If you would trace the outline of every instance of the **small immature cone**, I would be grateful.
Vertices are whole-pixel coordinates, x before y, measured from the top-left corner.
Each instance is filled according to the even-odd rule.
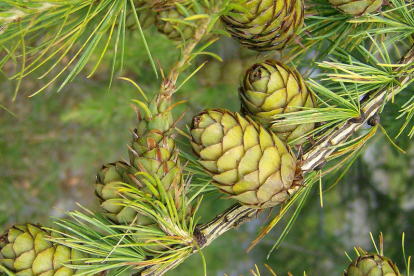
[[[237,39],[241,44],[250,49],[258,51],[263,51],[282,50],[291,42],[303,27],[304,19],[304,4],[303,0],[249,0],[241,4],[248,12],[234,10],[231,15],[222,16],[221,18],[227,30],[233,38]]]
[[[300,74],[280,62],[273,60],[268,60],[264,62],[255,64],[247,70],[242,81],[242,85],[239,89],[239,94],[242,104],[242,113],[250,117],[256,122],[260,123],[264,127],[273,132],[281,139],[289,142],[306,134],[314,129],[314,123],[277,127],[273,126],[274,115],[293,112],[301,110],[301,107],[308,107],[312,108],[317,106],[317,102],[316,98],[310,90],[308,90]],[[304,142],[304,139],[300,139],[293,144],[298,145]]]
[[[159,32],[167,36],[171,40],[177,41],[188,40],[194,36],[196,29],[195,27],[178,21],[174,21],[164,20],[162,19],[174,19],[184,21],[189,16],[191,16],[198,14],[198,10],[194,4],[183,5],[189,14],[188,15],[182,10],[176,7],[165,10],[159,11],[157,15],[156,26]],[[199,20],[191,20],[192,23],[198,24]],[[199,5],[200,9],[204,9],[204,5]]]
[[[123,200],[127,195],[118,193],[119,188],[123,187],[124,183],[128,184],[153,197],[157,197],[141,178],[143,178],[139,173],[146,173],[159,179],[160,183],[167,194],[172,196],[175,201],[176,207],[179,212],[185,212],[185,219],[187,219],[191,212],[191,206],[182,207],[183,187],[185,184],[182,174],[182,167],[178,158],[178,148],[174,140],[175,136],[173,132],[173,119],[171,113],[170,97],[164,97],[161,95],[156,95],[154,99],[147,104],[147,113],[143,117],[137,107],[134,107],[139,121],[136,129],[133,130],[132,143],[129,149],[129,164],[120,161],[104,165],[98,173],[95,182],[95,193],[99,200],[107,218],[118,224],[130,223],[134,222],[138,225],[143,225],[147,226],[155,223],[152,219],[141,214],[131,207],[122,205]]]
[[[157,14],[147,5],[143,2],[139,2],[141,1],[135,3],[135,7],[140,23],[140,25],[142,29],[146,29],[155,24]],[[127,14],[126,18],[125,25],[128,30],[134,30],[138,28],[133,10],[130,10]]]
[[[50,233],[49,231],[43,229],[38,225],[28,223],[26,224],[16,225],[11,228],[0,236],[0,264],[19,276],[69,276],[74,275],[76,271],[63,265],[64,263],[69,264],[83,264],[83,261],[69,261],[72,259],[81,259],[88,256],[83,253],[63,245],[55,244],[47,239],[48,236],[56,236],[55,232]]]
[[[191,145],[196,155],[200,158],[199,162],[212,176],[214,183],[220,191],[239,201],[243,205],[253,208],[265,208],[272,207],[287,200],[292,193],[296,191],[302,182],[296,161],[288,146],[277,137],[249,119],[245,119],[237,113],[233,113],[227,110],[219,109],[209,109],[202,112],[193,118],[191,129]]]
[[[381,8],[383,4],[384,0],[329,0],[329,1],[334,7],[340,11],[345,14],[354,15],[361,15],[367,13],[371,13],[381,9]]]
[[[362,254],[355,260],[350,264],[347,270],[342,276],[401,276],[398,269],[395,264],[393,264],[391,260],[383,256],[376,253],[368,253],[361,250]]]
[[[134,2],[135,9],[140,22],[140,24],[142,29],[146,29],[155,24],[157,20],[157,16],[159,12],[175,8],[177,3],[182,3],[188,0],[139,0]],[[137,25],[134,12],[131,10],[127,13],[125,26],[130,30],[134,30],[137,29]]]
[[[98,197],[105,214],[107,218],[116,223],[121,224],[125,223],[129,224],[135,221],[135,224],[144,226],[155,223],[154,221],[145,216],[141,215],[136,218],[138,214],[137,211],[132,208],[121,205],[119,201],[123,197],[116,191],[124,185],[121,183],[130,183],[132,178],[128,176],[128,172],[132,169],[125,162],[119,161],[115,163],[110,163],[102,166],[96,177],[95,186],[95,195]]]
[[[176,7],[176,3],[180,4],[184,4],[185,2],[189,2],[189,0],[141,0],[138,2],[144,3],[148,6],[151,7],[152,10],[157,11],[166,10],[171,9]]]

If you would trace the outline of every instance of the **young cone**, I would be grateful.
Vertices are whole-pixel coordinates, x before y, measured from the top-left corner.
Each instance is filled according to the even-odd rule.
[[[265,208],[272,207],[287,200],[291,194],[297,190],[302,183],[302,179],[298,165],[289,147],[276,136],[248,118],[244,118],[237,113],[233,113],[227,110],[217,109],[209,109],[202,112],[193,118],[191,129],[191,144],[195,153],[200,159],[200,164],[211,174],[215,184],[221,192],[228,194],[242,204],[252,208]]]
[[[183,4],[186,2],[192,1],[190,0],[142,0],[140,1],[147,4],[152,10],[157,11],[166,10],[171,9],[176,7],[176,3]]]
[[[157,13],[154,12],[149,6],[149,5],[144,2],[139,1],[135,3],[135,7],[140,23],[142,29],[146,29],[155,24]],[[130,10],[127,15],[125,24],[127,29],[131,30],[134,30],[138,28],[133,10]]]
[[[122,198],[125,197],[118,192],[120,188],[124,187],[124,183],[131,183],[132,178],[128,175],[131,170],[130,166],[124,162],[120,161],[114,163],[110,163],[102,166],[96,177],[95,186],[95,195],[98,197],[107,218],[118,224],[126,223],[129,224],[133,222],[139,225],[149,225],[154,223],[154,221],[145,216],[140,215],[137,217],[138,214],[136,210],[130,207],[126,207],[122,204]]]
[[[188,16],[192,16],[198,14],[195,4],[191,4],[187,5],[184,5],[184,7],[188,13],[187,15],[182,9],[176,7],[159,11],[157,15],[156,22],[156,26],[159,32],[165,35],[170,39],[176,41],[188,40],[192,38],[195,32],[196,28],[188,24],[182,23]],[[195,21],[191,21],[197,24],[197,20]],[[199,8],[202,8],[201,4]]]
[[[252,50],[261,51],[282,50],[293,40],[303,27],[304,19],[304,5],[303,0],[276,0],[272,1],[258,0],[249,0],[241,4],[248,12],[240,11],[232,11],[231,15],[222,16],[221,18],[226,27],[227,31],[244,46]]]
[[[70,268],[64,266],[64,264],[83,264],[82,258],[88,257],[83,253],[74,249],[48,241],[47,237],[55,237],[56,233],[45,230],[39,225],[28,223],[27,224],[17,225],[13,226],[0,237],[0,264],[8,269],[17,275],[26,276],[54,276],[67,276],[74,275],[76,271]]]
[[[134,106],[139,122],[137,128],[133,131],[132,144],[129,148],[130,164],[123,162],[119,162],[105,165],[98,174],[96,180],[95,191],[108,218],[118,224],[129,223],[135,222],[140,225],[148,225],[154,222],[150,219],[141,215],[133,208],[125,205],[123,202],[131,200],[130,195],[119,192],[119,188],[124,187],[123,182],[137,188],[142,192],[153,198],[161,198],[164,196],[155,192],[152,186],[148,186],[148,182],[144,178],[143,173],[155,177],[160,180],[160,186],[157,190],[166,190],[167,196],[171,196],[175,202],[175,206],[179,212],[185,212],[186,217],[190,215],[191,211],[191,206],[182,206],[184,193],[184,182],[182,174],[182,167],[178,159],[178,149],[174,140],[173,127],[174,123],[171,114],[170,97],[165,98],[161,95],[157,95],[147,106],[140,102],[140,105],[144,107],[145,112],[145,116],[142,116],[138,108]]]
[[[383,4],[384,0],[329,0],[330,3],[337,9],[343,13],[351,15],[361,15],[367,13],[371,13],[381,9],[381,8]]]
[[[359,257],[350,264],[347,270],[343,275],[346,276],[401,276],[398,269],[395,264],[393,264],[391,260],[383,256],[376,253],[368,253],[362,250],[359,250],[361,254]]]
[[[159,13],[164,12],[162,11],[167,11],[176,7],[176,3],[181,3],[189,1],[187,0],[145,0],[139,1],[134,2],[134,4],[140,23],[142,29],[150,28],[149,27],[156,24],[158,18],[159,21]],[[126,21],[126,27],[131,30],[137,29],[136,19],[133,11],[132,10],[127,14]]]
[[[250,117],[256,122],[260,123],[264,127],[273,132],[281,139],[289,142],[302,136],[314,129],[314,123],[277,127],[273,126],[274,116],[278,114],[294,112],[299,111],[301,107],[308,107],[312,108],[317,106],[317,102],[316,98],[310,90],[308,90],[300,74],[281,63],[274,60],[267,60],[262,63],[255,64],[246,71],[242,81],[242,85],[239,89],[239,94],[242,104],[242,113]],[[305,139],[300,139],[293,144],[296,145],[303,143]]]

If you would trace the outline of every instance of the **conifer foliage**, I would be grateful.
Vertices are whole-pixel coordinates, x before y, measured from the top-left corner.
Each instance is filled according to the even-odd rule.
[[[53,218],[54,227],[50,228],[38,224],[19,222],[0,235],[0,275],[42,276],[93,275],[132,273],[136,275],[163,275],[176,267],[194,253],[202,255],[204,274],[207,268],[202,249],[226,232],[268,211],[271,218],[260,230],[252,246],[256,245],[285,217],[289,221],[269,252],[281,245],[290,230],[304,226],[295,222],[305,204],[319,182],[320,199],[323,204],[322,181],[339,173],[334,185],[343,177],[380,127],[387,134],[387,121],[391,119],[382,112],[389,102],[401,103],[397,119],[403,118],[396,136],[401,135],[410,123],[414,113],[414,96],[407,97],[414,70],[414,4],[403,0],[156,0],[74,0],[24,1],[0,0],[0,72],[7,76],[15,92],[10,98],[17,100],[29,76],[42,72],[40,79],[50,78],[30,96],[42,97],[44,90],[58,80],[57,91],[70,87],[77,76],[89,69],[92,77],[105,63],[110,69],[108,92],[129,61],[127,42],[130,38],[140,42],[139,54],[146,63],[146,76],[159,87],[157,91],[141,87],[139,78],[119,76],[133,88],[138,99],[128,102],[136,116],[135,125],[131,127],[125,150],[129,158],[102,161],[103,167],[96,169],[94,191],[100,207],[96,210],[80,205],[81,211],[67,211],[63,219]],[[177,112],[184,103],[177,100],[183,89],[204,69],[206,56],[221,61],[226,58],[218,44],[227,40],[254,53],[242,62],[249,64],[245,69],[221,71],[227,77],[240,80],[240,86],[227,91],[241,109],[232,111],[213,105],[190,111],[195,116],[189,121],[185,113]],[[397,266],[382,254],[382,238],[381,234],[381,252],[371,253],[358,249],[358,256],[344,272],[344,276],[401,276]],[[202,199],[212,195],[234,203],[210,221],[198,214],[210,208]],[[167,69],[161,56],[154,56],[153,47],[164,43],[171,49],[180,49]],[[1,111],[10,116],[14,115],[8,106],[0,104]],[[213,81],[203,80],[215,91],[222,88]],[[199,87],[192,92],[195,98],[206,91]],[[409,266],[403,246],[403,256],[408,276]],[[187,130],[179,125],[185,120],[188,126]],[[13,74],[9,68],[13,64],[17,67]],[[179,149],[188,147],[193,154]],[[380,118],[386,121],[383,128]],[[408,133],[411,139],[414,128]]]

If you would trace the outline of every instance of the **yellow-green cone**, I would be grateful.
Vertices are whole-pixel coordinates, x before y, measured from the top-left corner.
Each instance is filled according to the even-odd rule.
[[[143,177],[140,173],[146,173],[159,179],[161,184],[167,195],[171,195],[175,202],[176,207],[179,212],[184,211],[188,216],[191,212],[191,206],[182,211],[182,197],[184,181],[182,174],[182,168],[178,159],[178,149],[174,140],[175,134],[173,134],[173,120],[171,114],[170,98],[164,98],[158,94],[153,100],[148,103],[145,116],[141,116],[140,111],[135,107],[139,120],[137,128],[133,132],[132,143],[129,149],[130,160],[128,164],[121,162],[111,163],[103,166],[96,178],[95,193],[98,197],[101,203],[102,208],[109,219],[120,224],[134,222],[141,225],[148,225],[154,223],[151,219],[141,215],[133,208],[122,205],[125,194],[120,195],[118,189],[125,183],[138,188],[143,192],[152,197],[159,197],[142,181]]]
[[[181,4],[185,4],[183,3],[188,2],[192,0],[141,0],[140,2],[145,4],[155,11],[167,10],[176,7],[176,3]]]
[[[168,191],[175,187],[180,188],[184,183],[181,172],[181,166],[178,157],[178,148],[174,140],[175,136],[173,126],[174,123],[171,114],[170,98],[166,99],[157,95],[148,105],[148,109],[149,113],[142,117],[138,113],[139,121],[138,126],[133,132],[132,143],[129,154],[130,156],[131,172],[134,176],[138,172],[142,171],[154,176],[158,176],[164,188]]]
[[[188,40],[192,38],[195,32],[195,27],[184,23],[185,18],[198,14],[197,9],[193,4],[184,6],[188,13],[188,15],[182,10],[176,7],[158,12],[156,22],[156,26],[159,32],[167,36],[169,39],[177,41]],[[190,21],[197,24],[197,20],[195,21]],[[173,21],[177,19],[179,21]],[[172,21],[167,19],[172,19]]]
[[[383,256],[376,253],[367,253],[362,251],[363,254],[351,263],[347,270],[343,275],[346,276],[401,276],[395,264],[393,264],[391,260]]]
[[[281,63],[274,60],[268,60],[264,62],[256,64],[247,70],[242,81],[242,85],[239,89],[239,94],[242,104],[242,112],[261,124],[264,127],[273,132],[281,139],[289,142],[302,136],[314,129],[314,123],[296,125],[281,127],[274,127],[273,124],[275,115],[284,113],[288,113],[301,110],[301,107],[308,107],[312,108],[317,106],[317,102],[316,98],[310,90],[308,90],[300,74]],[[303,143],[305,139],[301,139],[293,144],[296,145]]]
[[[351,15],[361,15],[367,13],[371,13],[380,10],[383,4],[383,0],[329,0],[332,5],[337,9],[343,13]]]
[[[41,228],[41,226],[28,223],[21,225],[16,225],[11,228],[0,236],[0,264],[19,276],[69,276],[74,275],[76,271],[63,265],[64,264],[82,264],[82,261],[69,261],[72,259],[81,259],[87,257],[84,253],[70,248],[63,245],[55,244],[47,240],[48,235],[55,237],[56,233],[47,231]]]
[[[241,11],[232,11],[231,15],[221,16],[228,32],[243,45],[251,50],[261,51],[282,50],[293,40],[303,27],[304,19],[304,5],[303,0],[249,0],[241,4],[249,13]]]
[[[132,175],[128,176],[129,172],[131,169],[129,165],[121,161],[114,163],[110,163],[103,166],[96,176],[95,189],[95,195],[98,197],[107,218],[116,223],[120,224],[125,223],[129,224],[135,221],[135,224],[144,225],[149,225],[154,223],[154,221],[145,216],[141,215],[137,217],[137,211],[132,208],[124,206],[120,204],[121,195],[117,192],[119,188],[123,187],[123,183],[131,183],[131,180],[136,178]],[[147,186],[145,188],[146,192],[150,192]]]
[[[252,208],[265,208],[272,207],[287,200],[292,193],[296,191],[302,182],[299,168],[295,159],[288,146],[277,137],[249,119],[243,117],[237,113],[233,113],[227,110],[217,109],[209,109],[202,112],[193,118],[191,130],[191,145],[196,155],[200,158],[199,162],[212,176],[215,185],[224,193],[237,200],[242,204]]]
[[[140,23],[142,29],[145,29],[153,25],[156,25],[157,20],[160,20],[159,13],[172,9],[176,8],[176,3],[182,4],[189,1],[187,0],[140,0],[134,2],[135,7]],[[136,19],[133,11],[132,10],[128,12],[126,19],[126,27],[131,30],[137,29]],[[163,15],[168,15],[168,12],[164,12]],[[161,23],[158,23],[157,26],[161,25]]]
[[[142,29],[145,29],[155,24],[156,20],[157,13],[152,10],[149,6],[149,5],[144,2],[139,1],[135,3],[135,7],[140,23]],[[130,30],[134,30],[138,28],[133,10],[130,10],[127,15],[126,17],[125,26]]]

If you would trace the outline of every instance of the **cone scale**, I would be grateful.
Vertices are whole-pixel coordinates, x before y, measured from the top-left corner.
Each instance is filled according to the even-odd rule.
[[[51,236],[55,237],[56,233],[45,230],[39,225],[28,223],[26,224],[16,225],[11,228],[0,236],[0,264],[19,276],[69,276],[74,275],[76,271],[63,265],[66,264],[82,264],[82,261],[71,261],[71,259],[81,259],[87,257],[84,253],[68,247],[51,242],[47,238]]]
[[[345,14],[354,15],[360,15],[368,13],[371,13],[380,10],[383,4],[384,0],[329,0],[332,5],[337,9],[343,13]]]
[[[401,276],[398,269],[395,264],[393,264],[391,260],[379,254],[375,253],[368,253],[362,250],[359,250],[362,254],[355,260],[350,264],[347,270],[342,276]]]
[[[182,205],[181,194],[183,190],[184,182],[182,174],[182,169],[178,157],[178,149],[174,140],[175,136],[173,132],[173,120],[171,114],[170,98],[157,95],[154,99],[148,103],[145,115],[143,117],[138,108],[134,106],[139,121],[136,129],[132,131],[133,135],[132,139],[132,143],[129,147],[129,164],[120,161],[104,165],[96,177],[95,192],[101,203],[102,208],[108,219],[118,224],[127,224],[134,223],[140,225],[149,225],[157,223],[149,218],[140,214],[134,208],[122,205],[123,199],[129,199],[128,195],[120,194],[119,189],[125,183],[138,188],[150,197],[157,198],[159,195],[154,194],[152,188],[146,185],[141,173],[145,173],[158,178],[163,189],[176,200],[175,204],[179,212],[185,212],[185,217],[189,216],[191,212],[191,207],[184,208]]]
[[[264,51],[281,50],[291,43],[303,27],[304,19],[304,5],[303,0],[275,0],[271,1],[261,0],[249,0],[240,5],[247,11],[232,11],[232,14],[220,17],[230,35],[244,46],[250,49],[258,51]]]
[[[272,207],[286,201],[292,193],[296,191],[302,182],[298,165],[289,147],[276,136],[248,118],[243,118],[240,114],[220,109],[209,109],[202,112],[193,118],[191,130],[191,144],[194,152],[200,159],[200,163],[208,173],[213,177],[214,183],[220,191],[237,200],[242,204],[249,207],[258,209]]]
[[[193,16],[198,14],[198,10],[195,5],[190,3],[191,4],[183,4],[186,10],[186,12],[182,10],[175,6],[169,9],[161,10],[157,13],[156,23],[155,24],[159,32],[167,36],[171,40],[176,41],[189,40],[194,36],[196,29],[195,27],[175,20],[179,20],[184,21],[189,16]],[[193,23],[198,24],[199,20],[194,20]],[[203,5],[200,5],[200,9],[204,9]],[[174,19],[172,21],[167,19]]]
[[[274,115],[300,111],[302,107],[309,108],[317,107],[317,102],[316,98],[313,94],[306,86],[300,74],[280,62],[273,60],[266,60],[265,62],[256,64],[249,68],[243,78],[241,87],[239,89],[239,94],[242,104],[242,113],[248,116],[261,125],[274,133],[281,139],[285,141],[290,142],[305,135],[314,129],[314,123],[276,127],[272,124],[275,122]],[[303,138],[294,142],[293,145],[300,145],[306,140]]]

